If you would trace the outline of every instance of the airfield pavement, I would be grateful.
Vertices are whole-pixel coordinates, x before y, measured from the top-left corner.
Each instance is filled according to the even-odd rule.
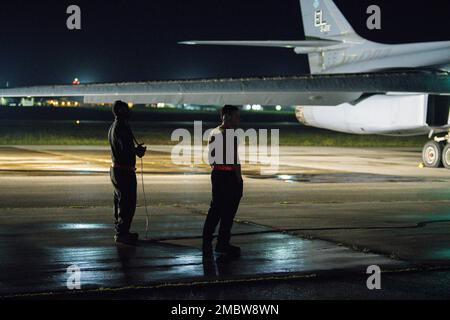
[[[150,217],[149,237],[145,238],[145,212],[138,169],[138,206],[133,227],[142,237],[136,248],[113,244],[112,189],[109,178],[110,161],[108,148],[76,146],[1,146],[0,154],[0,296],[7,297],[140,298],[279,298],[283,299],[352,298],[450,298],[450,216],[450,170],[420,168],[421,151],[416,149],[325,148],[313,147],[280,147],[279,171],[271,175],[261,175],[258,165],[243,165],[245,191],[233,230],[233,243],[242,247],[242,257],[232,260],[221,257],[203,260],[201,250],[201,230],[210,199],[209,168],[205,165],[173,165],[170,156],[171,146],[150,146],[148,155],[144,161],[144,178]],[[366,288],[366,268],[376,264],[382,269],[383,289],[372,291]],[[74,265],[80,267],[82,290],[69,291],[66,285],[68,277],[67,268]]]

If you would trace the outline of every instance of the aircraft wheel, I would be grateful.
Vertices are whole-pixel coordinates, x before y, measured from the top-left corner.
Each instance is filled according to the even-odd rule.
[[[445,168],[450,169],[450,144],[447,144],[444,149],[442,155],[442,162]]]
[[[423,149],[422,156],[424,165],[429,168],[438,168],[442,166],[443,145],[442,144],[435,141],[430,141],[425,144],[425,145]],[[450,153],[449,151],[449,155],[450,157]]]

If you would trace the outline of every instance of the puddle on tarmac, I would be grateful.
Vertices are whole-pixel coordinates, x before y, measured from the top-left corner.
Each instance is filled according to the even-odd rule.
[[[246,175],[246,177],[253,179],[267,179],[278,180],[287,182],[314,183],[368,183],[391,182],[418,182],[425,181],[425,178],[406,177],[398,176],[382,175],[359,173],[325,173],[323,174],[310,174],[268,175]]]

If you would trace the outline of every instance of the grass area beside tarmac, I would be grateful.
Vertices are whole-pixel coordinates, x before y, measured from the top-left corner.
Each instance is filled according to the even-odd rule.
[[[84,108],[57,109],[45,108],[26,108],[12,110],[3,106],[0,110],[0,145],[108,145],[107,132],[112,119],[109,109],[101,108],[88,109]],[[253,128],[258,129],[280,129],[280,146],[322,146],[345,147],[422,147],[427,140],[427,136],[409,137],[390,137],[371,135],[353,135],[334,132],[301,126],[296,120],[293,112],[242,112],[242,120],[243,129]],[[136,110],[132,124],[136,137],[147,144],[177,144],[177,141],[171,141],[171,133],[178,128],[184,128],[193,133],[193,121],[205,121],[203,130],[213,127],[217,124],[218,118],[216,112],[197,112],[170,110],[162,110],[142,111]]]

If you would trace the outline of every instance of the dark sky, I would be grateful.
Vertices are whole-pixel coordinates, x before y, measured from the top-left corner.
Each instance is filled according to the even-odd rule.
[[[0,32],[1,38],[0,61],[0,87],[8,81],[11,86],[38,84],[69,83],[76,75],[84,82],[104,82],[167,79],[284,75],[301,74],[307,72],[306,58],[286,49],[225,47],[194,47],[176,45],[178,40],[304,40],[298,0],[135,0],[86,0],[26,1],[2,1],[0,8]],[[413,1],[391,0],[336,0],[336,3],[359,34],[371,40],[388,43],[450,40],[450,1],[442,0]],[[66,27],[66,8],[71,4],[78,4],[82,10],[82,31],[69,31]],[[372,4],[378,4],[382,10],[382,31],[370,31],[366,29],[366,8]]]

